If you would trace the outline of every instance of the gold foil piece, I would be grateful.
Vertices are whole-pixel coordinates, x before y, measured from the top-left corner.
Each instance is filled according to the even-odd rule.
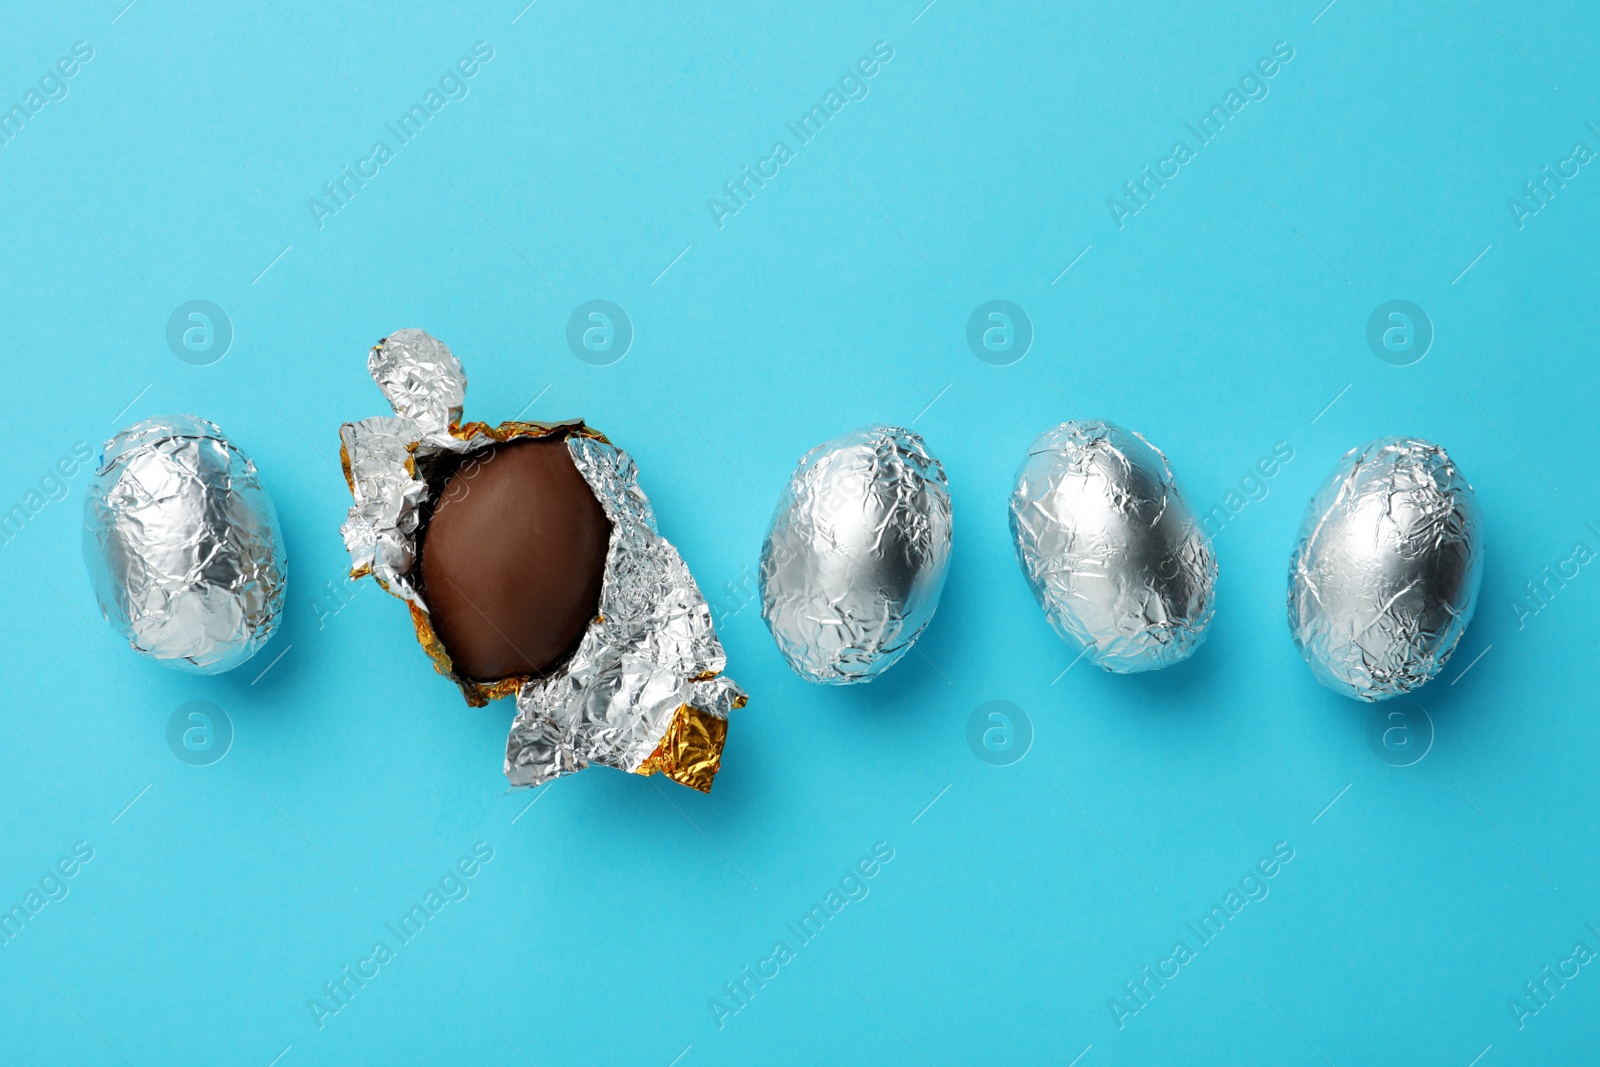
[[[523,438],[538,438],[559,435],[563,438],[576,435],[609,443],[608,439],[599,431],[587,426],[582,420],[569,420],[556,423],[507,421],[495,426],[479,421],[474,421],[459,425],[452,424],[449,430],[452,436],[464,441],[473,442],[482,436],[498,443]]]
[[[680,705],[659,745],[634,773],[645,776],[661,773],[674,781],[708,794],[720,766],[721,753],[726,740],[728,721],[687,705]],[[744,706],[741,699],[735,706]]]

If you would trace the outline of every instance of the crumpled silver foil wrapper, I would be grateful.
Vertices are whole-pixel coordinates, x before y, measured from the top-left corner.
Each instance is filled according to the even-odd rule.
[[[103,615],[134,649],[166,666],[194,673],[219,674],[244,663],[266,644],[278,626],[285,596],[287,560],[276,512],[251,460],[212,423],[186,414],[148,419],[119,432],[104,445],[101,461],[86,492],[82,552]]]
[[[1295,643],[1323,686],[1371,703],[1415,690],[1440,672],[1472,618],[1480,585],[1483,555],[1481,515],[1475,494],[1442,447],[1417,438],[1385,437],[1351,450],[1309,503],[1291,559],[1288,598],[1289,625]]]
[[[829,441],[805,454],[782,493],[762,549],[760,579],[762,615],[789,665],[805,680],[829,685],[868,682],[888,669],[910,650],[935,613],[945,581],[952,538],[951,502],[944,470],[914,431],[876,425]]]
[[[1134,673],[1162,668],[1188,658],[1203,642],[1214,611],[1217,564],[1210,542],[1183,500],[1166,456],[1138,434],[1100,420],[1066,422],[1036,437],[1019,469],[1010,502],[1010,524],[1020,566],[1054,630],[1092,663],[1112,673]]]
[[[368,369],[397,414],[342,425],[341,440],[354,503],[341,530],[356,574],[371,573],[387,590],[410,604],[419,635],[441,671],[461,685],[470,702],[484,702],[477,687],[446,669],[442,649],[428,646],[427,607],[416,584],[417,536],[430,489],[417,470],[442,453],[467,453],[513,437],[563,433],[575,464],[590,486],[613,526],[602,586],[599,613],[568,662],[545,678],[525,681],[515,690],[517,713],[506,744],[505,773],[513,786],[535,786],[595,763],[642,775],[658,771],[706,791],[717,768],[729,710],[745,705],[745,693],[720,673],[727,662],[706,602],[676,549],[660,535],[630,456],[581,424],[459,424],[467,381],[460,363],[445,345],[419,329],[399,330],[372,348]]]

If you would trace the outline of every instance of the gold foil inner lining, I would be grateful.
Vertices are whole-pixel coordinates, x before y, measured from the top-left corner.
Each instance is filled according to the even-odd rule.
[[[559,435],[564,438],[573,435],[585,437],[609,443],[602,433],[586,425],[580,420],[555,423],[507,421],[493,427],[479,420],[459,425],[452,424],[449,431],[452,436],[464,441],[472,441],[480,437],[486,437],[498,443],[523,438],[538,438]]]
[[[489,683],[483,683],[458,677],[453,672],[453,663],[431,624],[428,614],[414,604],[407,602],[419,643],[432,660],[437,672],[456,681],[468,704],[474,707],[484,706],[488,701],[515,694],[532,676],[512,676]]]
[[[340,452],[341,468],[349,490],[354,494],[354,476],[348,451],[341,436]]]
[[[705,793],[710,793],[713,780],[720,766],[720,757],[727,735],[728,721],[688,705],[680,705],[660,743],[655,750],[634,773],[646,776],[660,772],[679,783]]]

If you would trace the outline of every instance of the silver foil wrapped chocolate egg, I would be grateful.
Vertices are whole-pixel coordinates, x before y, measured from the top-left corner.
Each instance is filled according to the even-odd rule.
[[[934,614],[945,582],[952,537],[951,503],[944,470],[915,432],[900,428],[875,426],[828,441],[804,455],[780,498],[761,554],[760,587],[763,616],[788,664],[806,680],[828,685],[871,681],[908,653]]]
[[[1184,503],[1165,455],[1140,436],[1105,421],[1085,420],[1064,423],[1036,437],[1019,469],[1010,502],[1010,523],[1018,558],[1032,591],[1058,634],[1091,662],[1112,673],[1133,673],[1162,668],[1188,658],[1203,641],[1213,614],[1217,565],[1209,540]]]
[[[149,418],[122,431],[105,443],[101,462],[86,493],[82,550],[102,614],[133,648],[165,666],[202,674],[222,673],[246,661],[268,641],[278,625],[284,601],[287,562],[275,510],[251,460],[213,424],[189,415]]]
[[[1437,674],[1452,653],[1473,614],[1481,579],[1482,522],[1475,494],[1442,447],[1417,438],[1386,437],[1346,453],[1332,477],[1314,494],[1305,514],[1290,565],[1288,598],[1289,624],[1294,641],[1321,684],[1364,701],[1377,701],[1415,690]]]

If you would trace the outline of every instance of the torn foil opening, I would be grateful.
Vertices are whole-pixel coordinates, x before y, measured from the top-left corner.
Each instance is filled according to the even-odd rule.
[[[441,673],[455,681],[470,705],[515,693],[517,710],[508,738],[504,769],[513,786],[536,786],[594,763],[644,775],[658,773],[708,792],[720,762],[729,711],[745,705],[746,695],[721,673],[727,660],[712,624],[710,609],[678,552],[658,531],[631,457],[581,422],[460,424],[467,378],[447,346],[417,328],[395,332],[372,349],[367,367],[396,413],[342,425],[341,455],[354,503],[341,529],[355,576],[370,574],[388,591],[408,603],[419,641]],[[569,660],[546,677],[518,677],[483,683],[458,676],[432,627],[418,578],[420,533],[432,492],[425,473],[435,461],[519,438],[560,436],[612,525],[598,614]]]

